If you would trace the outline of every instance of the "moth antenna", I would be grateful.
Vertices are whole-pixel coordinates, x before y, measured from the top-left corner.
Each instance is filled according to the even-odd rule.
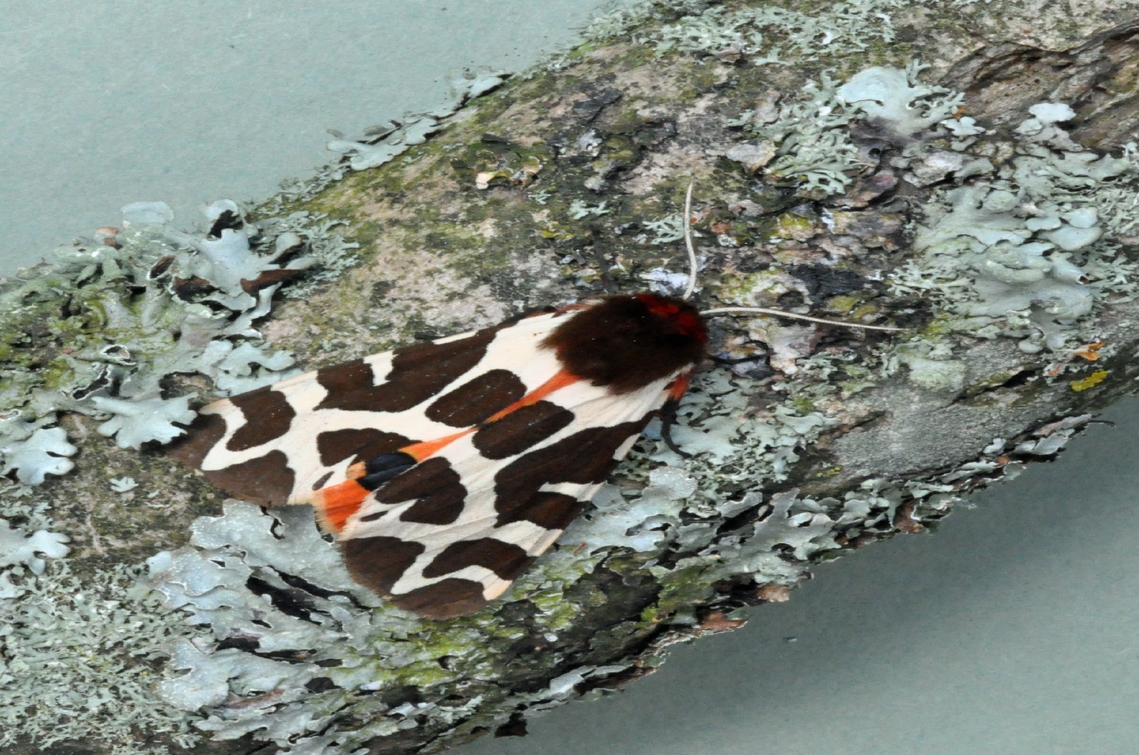
[[[699,312],[704,316],[731,313],[750,313],[774,315],[799,320],[846,327],[891,332],[898,332],[903,329],[895,327],[867,325],[791,313],[776,309],[745,307],[722,307]],[[681,298],[687,300],[693,295],[696,284],[698,263],[691,235],[691,211],[694,181],[690,181],[686,193],[683,223],[684,235],[688,256],[690,272],[688,283]]]
[[[684,236],[688,257],[690,272],[689,279],[685,290],[681,297],[683,300],[687,300],[693,295],[696,285],[698,263],[691,235],[691,210],[694,184],[694,180],[690,180],[686,193],[683,223]]]
[[[749,307],[724,307],[706,310],[699,313],[704,316],[732,313],[751,313],[772,315],[792,319],[839,326],[853,328],[891,332],[899,332],[904,329],[898,327],[869,325],[853,322],[829,319],[791,313],[776,309]]]

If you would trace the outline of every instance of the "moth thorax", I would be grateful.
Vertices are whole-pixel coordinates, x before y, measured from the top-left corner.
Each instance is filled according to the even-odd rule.
[[[704,359],[707,336],[698,310],[682,300],[650,294],[618,295],[599,299],[596,304],[577,310],[543,342],[544,346],[555,349],[559,360],[567,371],[598,386],[606,386],[614,393],[630,392],[695,366]]]

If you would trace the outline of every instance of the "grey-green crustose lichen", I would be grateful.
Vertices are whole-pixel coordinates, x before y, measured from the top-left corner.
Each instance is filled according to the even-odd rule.
[[[888,281],[902,295],[908,285],[934,304],[933,323],[898,349],[817,348],[814,329],[755,320],[727,333],[726,353],[753,354],[755,339],[769,344],[775,376],[744,366],[707,373],[683,406],[675,437],[696,460],[675,457],[652,430],[591,513],[566,533],[571,546],[552,551],[515,585],[508,602],[473,617],[425,627],[353,584],[305,510],[265,512],[237,501],[194,523],[190,546],[151,557],[148,581],[167,602],[121,600],[124,621],[143,621],[140,637],[95,630],[92,646],[123,659],[123,665],[92,666],[92,684],[116,700],[75,709],[72,738],[100,729],[113,741],[133,717],[189,741],[196,732],[223,739],[249,735],[291,752],[345,753],[375,737],[455,725],[457,734],[560,703],[580,689],[626,673],[630,664],[573,665],[540,690],[514,694],[496,684],[470,684],[503,673],[495,660],[536,629],[555,656],[579,609],[599,599],[576,588],[596,569],[610,569],[632,583],[638,571],[652,573],[660,588],[627,635],[699,624],[698,605],[723,581],[793,586],[812,561],[942,515],[973,480],[1017,471],[1020,458],[1051,455],[1087,417],[1045,428],[1015,444],[995,438],[971,466],[925,480],[869,480],[841,495],[806,495],[789,488],[805,450],[836,425],[836,403],[898,369],[931,391],[961,390],[950,334],[966,326],[959,305],[983,303],[986,334],[1063,354],[1086,339],[1081,329],[1099,300],[1129,293],[1129,263],[1112,256],[1112,236],[1129,221],[1118,194],[1133,181],[1129,156],[1081,160],[1082,149],[1063,141],[1059,105],[1049,103],[1019,135],[998,143],[965,118],[953,119],[955,95],[921,83],[917,69],[875,67],[855,76],[823,78],[802,95],[783,94],[737,119],[723,157],[742,188],[756,176],[790,190],[771,222],[772,195],[759,188],[742,190],[722,232],[712,216],[699,222],[700,244],[764,246],[774,263],[720,286],[712,269],[702,282],[726,303],[767,304],[788,293],[809,300],[812,291],[790,272],[809,241],[831,245],[828,254],[860,254],[833,239],[857,238],[874,250],[898,243],[887,212],[870,222],[861,207],[803,208],[833,188],[872,197],[877,189],[850,130],[857,123],[918,137],[887,171],[912,185],[934,187],[918,223],[940,244],[919,247],[912,266]],[[55,270],[25,281],[18,316],[44,320],[50,333],[76,345],[36,375],[24,364],[5,379],[12,415],[4,462],[32,477],[69,471],[56,411],[99,411],[106,433],[131,448],[170,433],[188,404],[155,392],[163,376],[192,369],[212,379],[186,388],[220,395],[287,375],[289,357],[262,344],[255,323],[268,312],[271,294],[246,292],[235,275],[304,267],[309,280],[334,273],[351,257],[349,248],[312,216],[260,217],[203,237],[171,236],[159,208],[147,207],[116,244],[74,248]],[[11,626],[37,632],[34,597],[81,592],[56,570],[66,537],[20,487],[5,498],[4,516],[20,523],[0,541],[11,563],[4,575]],[[548,192],[556,172],[531,173],[543,150],[484,147],[453,148],[454,163],[487,186],[522,186],[552,235],[572,244],[585,223],[604,218],[627,223],[629,210],[580,193],[564,200]],[[677,55],[680,45],[725,61],[738,54],[763,61],[760,17],[706,12],[684,17],[657,3],[669,16],[644,36],[653,55]],[[667,291],[681,276],[667,244],[678,232],[675,202],[654,208],[632,242],[659,252],[645,279]],[[349,150],[363,169],[381,159],[411,165],[439,146],[410,118],[408,130],[379,134]],[[850,32],[871,23],[882,40],[875,14],[902,5],[867,2],[839,6],[810,29],[834,27],[830,42],[810,51],[850,53]],[[602,188],[638,157],[625,138],[586,134],[582,153],[596,158],[583,186]],[[154,638],[171,660],[129,689],[111,685],[130,659],[155,653]],[[601,272],[570,245],[562,264],[584,288],[595,286]],[[864,295],[843,294],[823,303],[856,316],[874,315],[880,303]],[[1013,155],[1039,160],[1049,176],[1019,193]],[[458,230],[437,240],[469,253],[471,272],[483,237]],[[448,328],[452,320],[408,306],[407,328]],[[75,682],[65,664],[43,679],[47,691]],[[52,619],[54,627],[71,627],[91,614],[79,606]],[[126,583],[83,582],[112,603]],[[323,185],[300,188],[277,204],[321,196]],[[534,607],[525,624],[508,619],[506,605]],[[8,641],[19,659],[39,659],[26,644]],[[34,718],[22,731],[43,739],[46,722]],[[210,221],[241,214],[235,205],[221,204]],[[205,288],[183,299],[175,292],[188,282]],[[4,358],[20,366],[18,347],[5,343]],[[1,690],[19,697],[22,680],[15,676]],[[1062,291],[1056,298],[1040,296],[1041,281]],[[748,524],[726,527],[748,511],[758,513]],[[324,349],[340,353],[340,341],[325,335]],[[1003,246],[978,236],[996,228]],[[1048,312],[1056,302],[1091,305]],[[101,396],[103,375],[119,394]],[[202,296],[213,296],[209,317],[199,306]],[[506,224],[487,214],[488,233]],[[327,174],[346,176],[351,159]],[[757,219],[746,233],[740,230],[751,211]],[[303,279],[280,290],[302,292]],[[65,299],[70,316],[53,315]],[[500,252],[496,265],[519,261]],[[133,492],[123,477],[110,484]],[[769,395],[758,408],[747,397]]]

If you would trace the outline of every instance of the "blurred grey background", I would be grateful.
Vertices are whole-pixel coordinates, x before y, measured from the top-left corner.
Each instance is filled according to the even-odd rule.
[[[332,4],[292,0],[189,0],[177,3],[136,0],[4,0],[0,12],[0,275],[33,262],[57,245],[121,220],[119,207],[132,201],[163,200],[175,210],[177,223],[197,224],[201,206],[221,197],[240,200],[268,198],[283,179],[306,176],[331,156],[325,149],[330,127],[357,138],[367,127],[450,101],[449,73],[464,66],[488,66],[519,70],[570,39],[593,17],[599,0],[341,0]]]
[[[1106,413],[1118,426],[1095,425],[1051,465],[1037,465],[1016,481],[973,497],[974,510],[957,510],[933,535],[898,538],[823,567],[788,603],[756,609],[746,629],[679,648],[659,673],[597,703],[574,703],[532,722],[526,739],[484,739],[457,751],[464,755],[675,755],[732,751],[761,754],[896,755],[1139,753],[1139,547],[1138,402],[1131,399]],[[267,197],[282,179],[305,176],[328,158],[326,128],[356,136],[370,125],[448,100],[447,72],[461,66],[523,67],[572,37],[598,7],[592,0],[350,0],[328,5],[287,0],[195,0],[174,4],[130,0],[45,3],[7,0],[0,12],[0,275],[34,262],[56,245],[120,220],[119,208],[129,201],[164,200],[185,226],[198,222],[198,206],[217,198],[256,199]]]

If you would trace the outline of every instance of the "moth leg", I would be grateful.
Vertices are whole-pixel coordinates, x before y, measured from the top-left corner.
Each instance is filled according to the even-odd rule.
[[[679,405],[679,401],[674,399],[670,399],[663,405],[659,411],[659,415],[661,419],[661,428],[660,432],[661,438],[669,449],[683,458],[692,458],[692,454],[687,453],[679,448],[673,439],[671,433],[672,428],[676,423],[676,413]]]
[[[744,363],[761,361],[765,355],[761,355],[733,358],[722,357],[715,355],[710,355],[708,359],[718,365],[726,366],[730,366]]]

